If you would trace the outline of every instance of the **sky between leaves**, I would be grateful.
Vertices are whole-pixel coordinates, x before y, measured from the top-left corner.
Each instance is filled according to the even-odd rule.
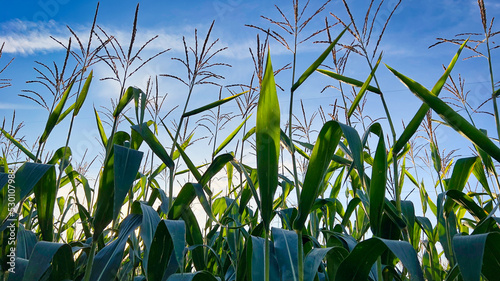
[[[212,38],[221,38],[218,47],[229,47],[216,60],[233,65],[231,69],[220,68],[220,73],[226,77],[222,85],[248,83],[253,70],[253,64],[248,48],[255,48],[255,37],[260,31],[244,26],[249,23],[266,29],[272,27],[261,15],[273,18],[281,18],[273,4],[278,5],[284,12],[290,14],[292,7],[291,1],[237,0],[183,1],[140,1],[137,47],[156,35],[160,36],[145,50],[144,57],[166,49],[172,49],[154,60],[128,82],[144,89],[149,76],[166,73],[178,75],[179,64],[170,58],[183,56],[182,35],[191,43],[194,29],[198,29],[200,36],[204,36],[213,19],[215,23]],[[50,65],[54,61],[61,64],[65,54],[64,49],[49,36],[66,43],[70,35],[66,26],[70,26],[82,39],[87,38],[98,1],[54,0],[33,1],[3,1],[0,11],[0,43],[5,42],[0,67],[15,57],[11,65],[1,74],[0,78],[11,78],[12,87],[0,89],[0,116],[10,122],[15,109],[18,122],[25,121],[25,127],[21,132],[30,146],[42,132],[49,112],[33,102],[17,95],[23,90],[32,90],[33,85],[24,83],[37,77],[34,60]],[[444,44],[428,49],[440,37],[451,38],[459,33],[483,31],[476,0],[404,0],[388,25],[379,49],[384,51],[383,62],[426,86],[430,89],[442,73],[442,65],[447,65],[459,47],[449,44]],[[82,114],[78,116],[75,125],[78,129],[70,144],[76,158],[89,148],[97,154],[97,134],[92,107],[110,107],[110,99],[118,97],[119,85],[110,82],[94,80]],[[137,1],[123,1],[101,1],[97,23],[126,46],[129,41]],[[421,103],[382,65],[377,73],[396,123],[398,133],[402,132],[401,120],[407,123]],[[478,104],[487,98],[488,78],[486,59],[481,58],[459,62],[453,74],[464,73],[468,87]],[[298,92],[295,99],[303,101],[309,115],[320,105],[327,107],[337,96],[333,90],[320,93],[321,89],[331,81],[319,74],[315,74],[310,79],[316,82],[305,84]],[[325,40],[327,36],[323,32],[298,48],[298,73],[304,71],[309,65],[326,48],[326,44],[311,44],[315,40]],[[168,78],[160,78],[161,93],[168,93],[166,111],[184,102],[186,89],[179,83]],[[336,0],[329,3],[324,11],[311,22],[305,35],[322,28],[326,16],[331,23],[336,22],[329,12],[340,15],[344,21],[349,21],[340,1]],[[275,70],[291,61],[291,53],[275,42],[271,42],[271,53]],[[364,81],[369,72],[364,61],[355,58],[348,65],[345,75]],[[218,99],[218,88],[206,87],[199,90],[190,109]],[[361,26],[369,0],[350,0],[350,5],[357,22]],[[67,129],[67,125],[57,127],[49,143],[54,143],[54,149],[64,145]],[[378,97],[369,97],[368,113],[378,117],[383,115]],[[387,0],[376,28],[380,28],[397,0]],[[500,4],[495,1],[486,1],[488,19],[500,13]],[[106,77],[110,73],[103,63],[93,67],[95,78]],[[279,92],[282,114],[286,117],[289,91]],[[287,90],[290,83],[290,73],[283,72],[277,79]],[[487,116],[479,118],[480,127],[493,128],[493,119]],[[312,0],[309,4],[311,13],[322,5],[322,1]],[[442,137],[451,145],[460,136],[456,134]],[[229,104],[224,109],[234,112],[238,111],[235,104]],[[338,25],[331,32],[335,36],[341,31]],[[173,115],[177,119],[180,113],[178,109]],[[464,57],[471,56],[472,52],[465,52]],[[228,92],[224,91],[222,96],[229,96]]]

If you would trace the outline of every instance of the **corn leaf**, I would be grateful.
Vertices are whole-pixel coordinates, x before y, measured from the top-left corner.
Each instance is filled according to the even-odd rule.
[[[382,58],[382,54],[381,54],[378,59],[370,74],[362,86],[360,90],[357,94],[348,112],[348,118],[350,118],[359,104],[359,103],[363,97],[366,92],[371,81],[374,76],[379,64],[380,64]]]
[[[64,92],[60,100],[54,109],[49,116],[43,133],[39,140],[39,144],[41,144],[45,142],[53,129],[58,122],[60,116],[68,97],[74,83],[74,79],[69,85],[67,89]]]
[[[293,92],[311,75],[323,62],[330,53],[340,39],[347,30],[348,28],[347,26],[329,46],[311,65],[299,78],[296,82],[292,85],[291,92]]]
[[[142,123],[142,124],[131,126],[132,129],[141,135],[144,140],[158,157],[162,160],[162,162],[166,164],[169,169],[173,169],[175,164],[171,158],[167,153],[165,149],[162,144],[161,144],[153,133],[148,127],[147,123]]]
[[[314,203],[318,195],[319,190],[323,181],[324,175],[334,154],[341,137],[342,132],[340,123],[333,121],[329,121],[323,125],[313,149],[304,181],[303,188],[299,199],[298,208],[298,214],[293,225],[295,230],[302,230],[305,222]]]
[[[190,111],[183,114],[182,117],[185,118],[205,111],[221,105],[238,97],[248,92],[249,91],[244,91],[244,92],[237,94],[231,96],[217,101],[213,102],[209,104],[196,109]]]
[[[75,104],[75,108],[73,112],[73,116],[77,116],[80,110],[83,105],[88,93],[89,89],[93,76],[93,70],[92,70],[86,80],[78,96],[78,98]]]
[[[33,154],[18,141],[2,128],[0,128],[0,130],[5,137],[9,140],[24,153],[32,160],[34,161],[38,161],[37,160],[34,154]]]
[[[427,90],[426,88],[389,67],[389,68],[411,91],[425,103],[431,107],[435,112],[439,114],[442,119],[446,122],[454,129],[480,148],[484,150],[485,152],[498,161],[500,161],[500,150],[491,140],[459,114],[455,112],[452,108],[432,93]]]
[[[226,137],[226,138],[213,153],[212,156],[214,156],[216,155],[230,143],[238,133],[246,122],[251,116],[251,113],[233,132]]]
[[[113,211],[113,220],[118,217],[125,198],[132,186],[132,184],[136,178],[137,173],[139,169],[143,155],[143,152],[127,148],[116,144],[114,147],[114,188]]]
[[[409,243],[404,241],[400,241],[390,240],[374,237],[358,243],[352,251],[340,265],[337,272],[335,280],[340,281],[344,281],[367,280],[372,266],[380,255],[387,250],[391,251],[395,256],[399,258],[402,263],[411,275],[412,280],[424,280],[423,274],[415,251]]]
[[[317,71],[325,75],[340,81],[349,85],[354,86],[359,88],[363,87],[364,82],[348,77],[338,74],[328,70],[318,69]],[[377,94],[382,94],[382,92],[377,88],[370,85],[368,85],[366,89],[367,90]]]
[[[403,132],[397,141],[393,148],[394,154],[398,154],[399,152],[406,144],[418,129],[421,123],[425,117],[430,107],[428,104],[424,103],[421,106],[410,122],[405,128]],[[432,95],[438,96],[440,93],[447,79],[455,65],[459,57],[461,52],[469,40],[465,40],[455,55],[443,74],[434,86],[432,90]]]
[[[128,87],[124,94],[122,96],[120,100],[113,113],[113,117],[118,117],[132,99],[135,96],[139,96],[142,91],[139,89],[135,87]]]
[[[269,226],[273,211],[273,201],[278,182],[278,166],[280,146],[280,112],[270,54],[268,53],[266,67],[257,108],[256,135],[257,170],[258,174],[261,209],[261,216],[266,230],[269,230]]]
[[[34,248],[23,278],[24,281],[41,280],[43,275],[45,274],[49,268],[52,268],[51,272],[45,276],[50,276],[49,280],[63,280],[72,278],[74,269],[74,262],[71,247],[67,244],[56,243],[41,241],[36,244]]]

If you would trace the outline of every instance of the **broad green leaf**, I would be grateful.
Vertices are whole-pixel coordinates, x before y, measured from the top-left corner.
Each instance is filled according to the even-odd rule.
[[[304,281],[314,281],[314,279],[318,273],[318,269],[320,265],[323,260],[328,254],[333,255],[343,260],[348,256],[349,252],[345,248],[341,247],[330,247],[326,248],[313,248],[307,255],[304,260]]]
[[[266,67],[261,87],[260,95],[257,108],[256,137],[257,170],[258,174],[261,209],[261,216],[266,229],[268,231],[273,211],[273,201],[278,182],[278,173],[280,142],[280,111],[270,54],[268,53]]]
[[[476,162],[472,171],[476,178],[482,186],[489,196],[493,198],[493,195],[489,186],[488,180],[487,180],[484,167],[480,157],[476,157]]]
[[[114,189],[114,146],[112,146],[109,157],[108,156],[104,163],[100,174],[99,185],[96,202],[96,209],[94,215],[93,222],[94,230],[93,239],[96,241],[104,229],[112,220],[113,215]]]
[[[323,62],[330,53],[340,39],[347,30],[348,28],[347,26],[329,46],[311,65],[299,78],[293,85],[291,88],[291,92],[293,92],[311,75]]]
[[[194,214],[191,209],[192,208],[188,208],[181,213],[182,220],[186,223],[186,240],[187,244],[191,246],[200,245],[204,244],[203,236],[200,229],[198,222]],[[197,270],[202,270],[206,268],[205,261],[205,257],[203,248],[198,248],[191,249],[192,258],[194,266]]]
[[[190,111],[183,114],[182,117],[184,118],[197,114],[221,105],[238,97],[248,92],[249,91],[244,91],[244,92],[237,94],[231,96],[217,101],[211,103],[196,109]]]
[[[199,183],[203,186],[207,185],[210,180],[223,168],[225,167],[225,165],[234,159],[234,156],[228,153],[227,154],[223,154],[216,157],[199,180]],[[205,189],[209,195],[211,195],[211,191],[209,189]]]
[[[127,241],[130,235],[135,229],[141,225],[143,215],[131,214],[124,219],[121,224],[119,230],[119,235],[115,240],[108,244],[97,253],[95,257],[90,278],[91,281],[114,281],[120,266]]]
[[[114,185],[113,216],[113,220],[119,216],[124,200],[132,186],[135,179],[141,163],[143,152],[127,148],[116,144],[114,147]]]
[[[57,181],[55,168],[53,165],[37,183],[34,187],[34,192],[36,201],[37,211],[37,217],[41,232],[43,240],[53,242],[54,220],[54,209],[56,201],[57,189],[56,181]]]
[[[335,152],[337,146],[340,140],[342,131],[339,123],[335,121],[329,121],[324,124],[319,134],[315,145],[312,151],[307,171],[305,177],[303,187],[298,204],[298,214],[293,224],[295,230],[301,230],[304,228],[304,224],[315,201],[318,196],[318,193],[325,174],[331,160]]]
[[[249,275],[251,275],[251,281],[258,281],[265,280],[265,239],[260,237],[251,236],[247,238],[247,259],[251,261]],[[280,280],[279,272],[279,268],[275,258],[273,245],[270,242],[270,271],[269,280]],[[249,253],[251,257],[248,257]]]
[[[36,244],[34,248],[23,278],[24,281],[40,280],[49,268],[51,268],[50,276],[49,280],[63,280],[72,278],[74,271],[74,262],[71,247],[67,244],[56,243],[41,241]]]
[[[18,141],[2,128],[0,128],[0,130],[5,137],[9,140],[27,156],[32,160],[35,161],[37,161],[36,156],[33,154]]]
[[[86,80],[78,96],[78,98],[75,104],[75,108],[73,112],[73,116],[77,116],[87,96],[89,89],[93,76],[93,70],[92,70]]]
[[[375,237],[358,243],[356,246],[340,265],[337,272],[335,280],[338,281],[350,280],[348,281],[361,280],[367,280],[370,270],[377,259],[384,251],[389,250],[399,259],[410,274],[413,280],[424,280],[423,274],[415,251],[411,245],[404,241],[399,241],[383,239]]]
[[[281,280],[286,280],[297,281],[299,277],[298,276],[298,237],[296,232],[272,227],[272,234],[274,242],[274,247],[277,260],[280,268],[281,276]]]
[[[148,260],[146,272],[147,272],[147,280],[161,280],[168,265],[169,260],[173,251],[173,247],[172,238],[169,232],[164,220],[161,220],[156,228],[147,260]]]
[[[174,249],[175,257],[178,263],[182,266],[184,258],[184,250],[186,243],[186,226],[183,220],[163,220],[166,226],[171,237]]]
[[[364,82],[351,78],[335,73],[331,71],[320,69],[317,70],[317,71],[328,76],[345,83],[349,85],[361,88],[363,86]],[[377,88],[370,85],[367,85],[367,90],[377,94],[382,94],[382,92]]]
[[[148,127],[147,123],[142,123],[142,124],[131,126],[133,130],[139,133],[144,140],[158,157],[166,164],[169,169],[173,169],[175,164],[171,158],[167,153],[165,149],[162,144],[161,144],[153,133]]]
[[[360,90],[357,94],[351,106],[348,111],[348,118],[350,118],[356,109],[367,90],[371,81],[374,76],[379,64],[380,64],[382,58],[382,54],[381,54],[378,59],[370,74],[362,86]]]
[[[487,214],[485,210],[479,206],[467,195],[460,191],[456,190],[449,190],[445,193],[448,198],[453,199],[456,203],[468,210],[470,214],[477,220],[475,221],[480,221],[486,218],[488,214]],[[450,212],[453,205],[449,204],[445,204],[445,212]]]
[[[143,241],[144,245],[144,256],[142,262],[147,276],[149,253],[151,249],[151,246],[156,229],[161,220],[157,212],[150,206],[142,202],[135,201],[132,206],[132,213],[137,214],[142,214],[142,221],[140,231],[140,235]]]
[[[379,129],[379,139],[375,154],[374,162],[372,168],[372,175],[370,183],[369,195],[370,201],[370,224],[372,229],[372,233],[377,236],[380,236],[380,231],[382,227],[382,216],[384,208],[384,203],[387,179],[387,157],[383,131],[379,123],[375,123]]]
[[[454,111],[451,107],[421,85],[389,67],[389,68],[411,91],[425,103],[428,105],[446,122],[454,129],[468,139],[474,144],[482,149],[492,157],[498,161],[500,161],[500,149],[491,140],[459,114]]]
[[[128,87],[124,94],[122,96],[120,100],[113,113],[113,117],[118,117],[132,99],[133,98],[137,95],[137,96],[143,91],[138,88],[134,87]]]
[[[461,191],[463,190],[474,168],[476,161],[479,157],[469,157],[467,158],[462,158],[457,160],[454,167],[450,180],[448,183],[448,189],[451,189]]]
[[[238,133],[246,122],[252,115],[250,114],[233,132],[226,137],[226,138],[213,153],[212,156],[214,156],[216,155],[230,143]]]
[[[410,139],[418,129],[421,123],[425,117],[427,113],[430,108],[428,104],[424,103],[421,106],[410,122],[405,128],[403,132],[393,147],[394,154],[398,154],[401,149],[407,144]],[[433,87],[432,92],[435,96],[439,95],[446,81],[459,57],[462,50],[465,46],[468,41],[469,40],[465,40],[459,49],[446,69],[444,73]]]
[[[20,225],[19,223],[17,235],[16,252],[16,257],[17,257],[29,260],[31,256],[33,250],[35,246],[38,241],[36,235],[32,231],[24,229],[24,228],[21,223]]]
[[[479,281],[481,278],[481,273],[489,280],[496,280],[500,271],[500,234],[496,232],[490,232],[492,233],[473,235],[456,235],[453,239],[453,246],[462,277],[466,281]]]

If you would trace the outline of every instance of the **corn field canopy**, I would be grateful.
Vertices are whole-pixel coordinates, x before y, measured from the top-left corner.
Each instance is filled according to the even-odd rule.
[[[3,117],[0,132],[0,279],[9,281],[66,280],[84,281],[143,280],[295,281],[500,280],[500,179],[500,120],[497,99],[500,94],[496,15],[499,5],[481,0],[465,3],[368,0],[353,4],[348,1],[287,1],[274,5],[258,1],[217,1],[189,4],[139,4],[134,8],[128,3],[77,3],[55,0],[39,2],[34,8],[22,2],[7,4],[8,21],[0,22],[0,107]],[[111,24],[118,17],[120,28]],[[422,25],[410,22],[418,17]]]

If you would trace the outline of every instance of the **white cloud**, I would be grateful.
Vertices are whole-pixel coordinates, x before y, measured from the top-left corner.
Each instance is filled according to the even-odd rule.
[[[40,109],[40,106],[31,105],[23,104],[10,103],[0,102],[0,109],[5,110],[25,110]]]

